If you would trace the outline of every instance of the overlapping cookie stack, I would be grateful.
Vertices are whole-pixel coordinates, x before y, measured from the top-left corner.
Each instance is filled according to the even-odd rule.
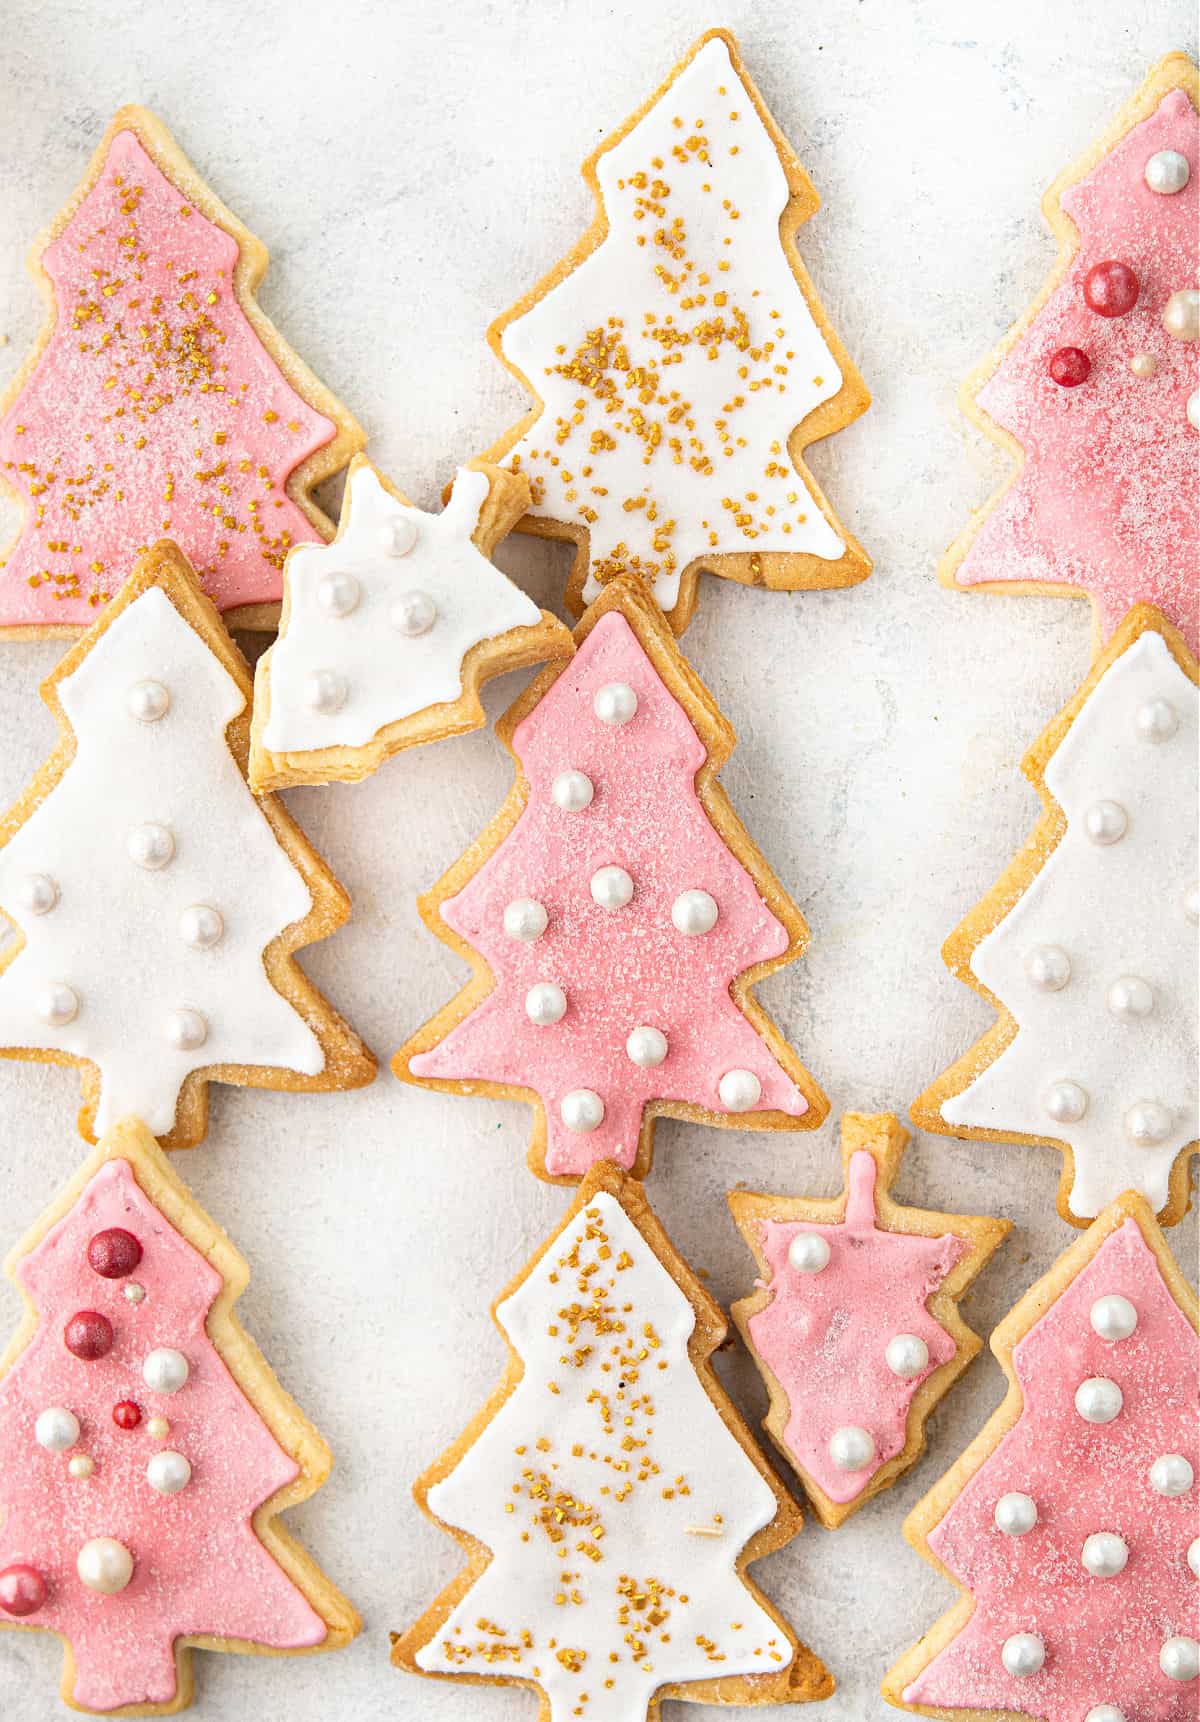
[[[753,1584],[746,1567],[796,1534],[801,1515],[710,1368],[727,1320],[667,1238],[645,1195],[656,1117],[783,1131],[818,1126],[829,1103],[754,997],[755,983],[802,952],[808,930],[716,780],[735,735],[679,647],[704,572],[773,589],[849,586],[871,568],[803,465],[804,448],[862,413],[869,397],[816,299],[794,242],[817,197],[723,32],[712,32],[586,166],[597,218],[573,252],[491,331],[492,346],[535,397],[527,418],[456,477],[441,514],[424,513],[363,456],[360,428],[286,346],[254,302],[266,256],[143,109],[117,115],[81,187],[34,252],[50,316],[0,415],[0,469],[27,509],[0,576],[0,629],[79,635],[42,691],[62,731],[53,755],[0,825],[0,905],[16,931],[0,975],[0,1054],[79,1066],[91,1157],[9,1262],[30,1306],[0,1377],[0,1623],[53,1629],[67,1646],[63,1697],[92,1712],[177,1710],[191,1697],[191,1648],[284,1652],[342,1645],[358,1616],[277,1522],[326,1475],[330,1457],[234,1318],[246,1267],[176,1177],[164,1152],[203,1138],[210,1080],[304,1091],[370,1082],[375,1060],[300,970],[294,953],[342,924],[349,901],[274,795],[287,786],[360,780],[399,750],[482,726],[481,684],[508,668],[545,665],[496,728],[515,759],[514,787],[492,822],[420,904],[429,928],[470,962],[471,981],[394,1056],[395,1075],[433,1088],[530,1101],[532,1172],[576,1189],[560,1225],[494,1307],[509,1359],[492,1400],[416,1486],[419,1502],[463,1545],[464,1569],[391,1651],[413,1673],[534,1687],[551,1722],[652,1719],[667,1696],[717,1704],[801,1702],[831,1693],[833,1677]],[[915,1105],[925,1128],[1064,1148],[1063,1218],[1089,1228],[993,1335],[1012,1382],[1005,1404],[910,1521],[910,1532],[967,1594],[884,1682],[893,1703],[928,1714],[1170,1722],[1196,1711],[1196,1309],[1158,1227],[1182,1216],[1195,1127],[1196,703],[1196,290],[1190,286],[1200,164],[1194,68],[1173,56],[1052,198],[1064,259],[1042,298],[976,384],[978,408],[1024,463],[950,560],[955,583],[1091,591],[1103,639],[1092,673],[1029,757],[1047,809],[1019,860],[947,947],[951,965],[1002,1007],[998,1026]],[[956,1307],[1010,1222],[902,1207],[890,1195],[908,1137],[895,1118],[845,1113],[843,1194],[833,1202],[735,1192],[730,1205],[762,1277],[731,1314],[771,1394],[766,1428],[825,1524],[834,1529],[917,1459],[929,1411],[981,1348]],[[526,597],[489,559],[512,528],[573,540],[572,632]],[[253,681],[227,627],[275,629]],[[310,492],[349,464],[337,535]]]

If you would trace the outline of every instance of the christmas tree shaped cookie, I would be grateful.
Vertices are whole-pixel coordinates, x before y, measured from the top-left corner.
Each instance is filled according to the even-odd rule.
[[[1197,359],[1200,319],[1195,257],[1200,193],[1200,130],[1197,70],[1182,53],[1164,58],[1098,143],[1051,186],[1042,205],[1060,246],[1060,258],[1041,294],[963,389],[963,410],[1019,464],[943,559],[942,580],[959,587],[1089,596],[1100,640],[1105,641],[1138,600],[1156,603],[1196,650],[1200,617],[1200,370]]]
[[[428,926],[473,966],[473,979],[395,1056],[394,1073],[436,1089],[528,1099],[538,1108],[529,1162],[539,1176],[571,1182],[602,1158],[642,1174],[650,1164],[655,1118],[661,1114],[735,1127],[798,1129],[819,1125],[828,1103],[753,997],[753,983],[799,954],[808,936],[803,920],[750,841],[715,778],[735,742],[732,731],[684,659],[648,590],[630,575],[610,583],[577,628],[574,660],[545,670],[496,727],[519,764],[514,788],[491,825],[420,904]]]
[[[1194,1722],[1200,1697],[1200,1544],[1196,1478],[1200,1467],[1200,1368],[1196,1304],[1143,1198],[1129,1192],[1115,1201],[998,1326],[990,1343],[1010,1379],[1006,1398],[970,1447],[909,1517],[904,1531],[917,1550],[964,1591],[959,1600],[887,1674],[883,1694],[898,1707],[955,1722],[985,1722],[1016,1715],[1056,1722]]]
[[[349,900],[277,800],[252,796],[246,781],[252,686],[248,669],[178,549],[165,542],[144,555],[118,597],[48,678],[41,692],[60,726],[60,743],[17,802],[0,819],[0,910],[17,931],[0,960],[0,1056],[79,1065],[83,1071],[82,1133],[103,1132],[126,1115],[139,1116],[169,1148],[194,1143],[205,1135],[209,1080],[302,1091],[354,1087],[373,1079],[374,1059],[297,967],[293,952],[337,929],[349,916]]]
[[[1196,950],[1197,892],[1197,668],[1179,633],[1149,606],[1137,606],[1119,627],[1076,695],[1027,755],[1023,768],[1044,801],[1042,818],[1006,873],[947,941],[944,957],[954,973],[995,1005],[1001,1015],[993,1027],[913,1104],[912,1116],[923,1128],[966,1137],[1044,1143],[1063,1149],[1065,1164],[1058,1205],[1064,1220],[1083,1225],[1126,1188],[1136,1189],[1171,1224],[1187,1209],[1186,1160],[1198,1137]]]
[[[534,492],[526,530],[574,542],[577,550],[567,598],[579,610],[609,578],[632,571],[649,583],[677,633],[691,620],[700,571],[768,588],[845,587],[867,576],[871,561],[837,519],[802,461],[808,443],[843,428],[866,409],[870,398],[819,303],[796,249],[796,231],[819,207],[817,193],[752,85],[730,34],[707,33],[655,94],[582,168],[598,205],[594,223],[573,251],[488,332],[493,349],[538,402],[489,455],[528,475]]]
[[[290,552],[285,568],[285,598],[279,638],[256,668],[251,780],[256,791],[296,784],[362,779],[400,749],[480,727],[487,720],[478,695],[482,683],[508,670],[571,654],[571,635],[557,619],[540,609],[488,560],[493,550],[527,510],[529,486],[514,474],[482,465],[460,470],[443,513],[434,517],[414,507],[362,456],[350,468],[337,539],[328,546],[302,546]]]
[[[180,543],[214,602],[237,626],[274,626],[288,548],[327,536],[333,528],[311,499],[312,486],[340,469],[363,443],[361,429],[279,336],[254,298],[267,264],[267,251],[213,195],[155,116],[133,105],[116,114],[75,194],[34,246],[29,264],[48,306],[40,338],[0,403],[0,475],[25,505],[24,522],[0,564],[0,632],[69,633],[89,624],[127,577],[137,554],[166,535]]]
[[[172,1714],[192,1701],[191,1648],[265,1653],[334,1648],[346,1644],[360,1628],[355,1612],[278,1523],[279,1513],[311,1495],[329,1475],[330,1457],[323,1442],[280,1386],[232,1312],[249,1272],[231,1244],[192,1200],[143,1126],[130,1119],[114,1128],[6,1264],[26,1299],[26,1317],[0,1365],[0,1625],[54,1631],[65,1643],[62,1698],[75,1709],[126,1715]]]
[[[981,1342],[959,1317],[957,1303],[1011,1228],[1008,1221],[902,1207],[889,1194],[909,1137],[893,1116],[849,1114],[842,1119],[843,1194],[831,1201],[730,1192],[730,1209],[764,1276],[755,1293],[732,1306],[732,1316],[768,1387],[771,1403],[764,1427],[799,1474],[823,1524],[834,1529],[911,1465],[923,1449],[926,1416],[980,1350]]]
[[[460,1542],[468,1563],[417,1623],[394,1640],[393,1661],[414,1672],[484,1683],[519,1683],[540,1693],[544,1721],[655,1722],[667,1697],[717,1705],[796,1703],[829,1696],[833,1679],[759,1593],[744,1569],[797,1533],[801,1518],[714,1376],[709,1359],[727,1331],[720,1311],[672,1247],[636,1182],[605,1163],[592,1169],[561,1226],[495,1305],[494,1316],[510,1347],[505,1377],[479,1416],[416,1486],[418,1504]]]

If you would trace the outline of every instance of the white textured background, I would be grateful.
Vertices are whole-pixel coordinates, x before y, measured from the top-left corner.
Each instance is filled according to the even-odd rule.
[[[264,308],[370,431],[373,457],[417,500],[431,507],[457,461],[483,449],[527,404],[485,347],[484,326],[572,244],[592,213],[577,165],[714,21],[736,28],[750,69],[825,200],[801,244],[817,288],[876,398],[868,415],[811,456],[835,506],[876,559],[873,578],[845,594],[763,594],[708,580],[685,647],[740,734],[724,780],[752,832],[811,922],[811,953],[761,991],[838,1110],[898,1110],[987,1024],[989,1011],[941,967],[940,940],[994,879],[1035,818],[1036,798],[1017,770],[1022,751],[1086,673],[1090,619],[1083,603],[948,593],[935,582],[934,560],[999,475],[1000,460],[959,418],[954,388],[1036,290],[1054,254],[1037,209],[1043,185],[1097,133],[1163,51],[1196,45],[1190,0],[892,0],[731,0],[722,14],[677,0],[582,5],[566,0],[341,0],[145,6],[132,0],[3,0],[0,110],[0,378],[16,367],[41,318],[22,260],[30,238],[71,191],[115,106],[136,99],[159,112],[212,186],[271,247]],[[333,1479],[290,1522],[366,1617],[365,1635],[335,1658],[199,1657],[197,1718],[301,1722],[531,1722],[529,1694],[420,1681],[388,1667],[388,1629],[405,1626],[457,1568],[454,1546],[416,1513],[407,1486],[479,1406],[502,1364],[487,1305],[554,1224],[565,1198],[526,1173],[527,1109],[417,1092],[383,1074],[369,1091],[315,1098],[214,1088],[210,1137],[176,1165],[254,1266],[241,1317],[336,1452]],[[363,786],[296,792],[291,807],[354,896],[354,923],[305,960],[383,1060],[459,982],[458,964],[419,924],[413,900],[477,832],[506,792],[510,769],[491,733],[404,755]],[[822,1722],[883,1722],[878,1678],[951,1598],[900,1537],[901,1518],[966,1443],[1001,1397],[1001,1370],[987,1353],[929,1423],[933,1454],[833,1536],[810,1519],[800,1540],[756,1568],[757,1578],[839,1679]],[[834,1133],[758,1135],[663,1123],[649,1191],[676,1243],[725,1303],[748,1289],[751,1269],[723,1203],[728,1185],[830,1194],[840,1185]],[[1054,1214],[1057,1153],[916,1140],[898,1193],[913,1202],[1009,1214],[1017,1231],[966,1307],[984,1333],[1075,1235]],[[19,1236],[78,1163],[75,1079],[66,1070],[0,1065],[0,1235]],[[0,804],[14,797],[52,744],[52,725],[34,690],[58,654],[51,644],[0,647]],[[0,1633],[0,1717],[35,1722],[59,1716],[57,1644],[30,1633]],[[515,541],[501,558],[547,604],[562,588],[557,548]],[[721,1369],[755,1422],[765,1403],[756,1375],[736,1354]],[[493,715],[517,692],[511,677],[488,690]],[[16,1321],[17,1297],[2,1285],[0,1332]],[[1196,1231],[1186,1222],[1172,1239],[1190,1263]]]

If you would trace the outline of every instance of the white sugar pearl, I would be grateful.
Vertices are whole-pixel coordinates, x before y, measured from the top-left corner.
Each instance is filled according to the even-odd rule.
[[[1029,1633],[1018,1633],[1006,1638],[1001,1651],[1001,1660],[1004,1668],[1012,1676],[1024,1679],[1039,1672],[1045,1662],[1045,1648],[1042,1639],[1037,1635]]]
[[[1200,339],[1200,289],[1180,289],[1171,294],[1162,312],[1162,325],[1169,335],[1182,342],[1193,343]]]
[[[718,905],[709,893],[700,889],[690,889],[677,896],[672,904],[671,917],[673,924],[678,931],[690,936],[706,934],[715,926],[719,914]]]
[[[1080,1085],[1072,1081],[1064,1080],[1052,1084],[1043,1097],[1044,1110],[1051,1119],[1058,1123],[1076,1122],[1085,1115],[1088,1105],[1088,1095]]]
[[[558,985],[550,982],[542,982],[536,984],[527,991],[525,999],[525,1010],[530,1021],[539,1026],[550,1026],[560,1021],[565,1014],[567,1007],[566,995]]]
[[[1186,405],[1186,415],[1190,424],[1196,429],[1200,431],[1200,390],[1195,390],[1188,398]]]
[[[1104,799],[1095,803],[1086,811],[1085,824],[1088,837],[1097,845],[1107,846],[1120,840],[1125,834],[1128,822],[1125,810],[1115,801]]]
[[[321,669],[308,673],[304,683],[304,699],[309,708],[320,715],[333,715],[344,705],[348,694],[348,686],[345,678],[335,671],[328,669]]]
[[[1084,1722],[1126,1722],[1125,1713],[1116,1706],[1105,1703],[1092,1707],[1087,1713]]]
[[[1136,1330],[1138,1319],[1136,1308],[1127,1298],[1118,1294],[1110,1294],[1096,1300],[1090,1308],[1090,1323],[1095,1333],[1104,1340],[1118,1342],[1129,1338]]]
[[[86,1480],[92,1476],[96,1469],[96,1462],[90,1455],[79,1454],[72,1457],[68,1464],[68,1473],[73,1480]]]
[[[76,1018],[81,1004],[78,995],[72,987],[63,982],[50,982],[39,989],[34,1000],[35,1014],[46,1024],[53,1027],[64,1027]]]
[[[401,557],[409,553],[417,541],[418,529],[415,521],[409,515],[397,514],[379,527],[378,540],[381,549],[389,556]]]
[[[1146,1017],[1152,1012],[1154,1005],[1154,994],[1149,984],[1143,978],[1132,976],[1122,976],[1113,982],[1108,989],[1106,1000],[1109,1013],[1120,1020],[1133,1020]]]
[[[1194,1576],[1200,1577],[1200,1537],[1196,1537],[1190,1544],[1187,1551],[1187,1563]]]
[[[1093,1377],[1084,1380],[1077,1389],[1074,1398],[1075,1408],[1080,1417],[1091,1424],[1107,1424],[1117,1417],[1123,1407],[1123,1395],[1119,1386],[1109,1378]]]
[[[636,694],[632,688],[625,683],[615,682],[603,685],[596,693],[593,700],[593,712],[599,720],[611,726],[621,726],[629,722],[637,712],[638,702]]]
[[[112,1538],[100,1537],[86,1542],[79,1551],[76,1562],[76,1568],[80,1581],[89,1589],[101,1595],[114,1595],[124,1590],[132,1578],[134,1567],[133,1556],[124,1545]]]
[[[1026,974],[1031,984],[1040,990],[1051,992],[1060,990],[1067,985],[1071,977],[1071,966],[1068,954],[1061,946],[1047,945],[1033,948],[1026,957],[1024,966]]]
[[[1172,1453],[1159,1456],[1153,1463],[1148,1474],[1150,1485],[1155,1492],[1164,1497],[1176,1497],[1186,1493],[1193,1487],[1194,1475],[1192,1464],[1183,1455]]]
[[[634,891],[633,879],[625,869],[615,865],[601,867],[592,876],[590,882],[591,895],[597,905],[609,911],[614,911],[623,908],[631,901]]]
[[[552,799],[559,808],[568,812],[579,812],[589,807],[594,795],[594,787],[590,778],[579,770],[568,770],[556,775],[551,787]]]
[[[35,1423],[35,1438],[39,1445],[52,1452],[63,1452],[75,1445],[80,1438],[80,1426],[77,1418],[69,1410],[59,1407],[50,1407],[40,1412]]]
[[[1023,1536],[1033,1529],[1038,1521],[1038,1510],[1035,1501],[1025,1493],[1014,1491],[1005,1494],[997,1500],[994,1510],[994,1520],[998,1529],[1010,1536]]]
[[[179,934],[185,944],[195,949],[208,949],[219,943],[224,933],[224,922],[221,913],[211,905],[197,904],[185,908],[180,915],[178,925]]]
[[[1135,716],[1137,733],[1142,739],[1153,742],[1161,742],[1171,738],[1177,732],[1179,721],[1178,712],[1173,704],[1164,698],[1155,698],[1143,702],[1137,709]]]
[[[1136,1146],[1147,1147],[1158,1146],[1171,1135],[1173,1120],[1171,1110],[1155,1100],[1140,1100],[1128,1109],[1124,1116],[1125,1131],[1130,1141]]]
[[[188,1361],[180,1351],[168,1348],[160,1348],[149,1353],[143,1362],[142,1371],[144,1382],[154,1392],[172,1394],[180,1390],[187,1382],[190,1372]]]
[[[159,870],[170,863],[175,853],[175,838],[170,828],[162,823],[148,822],[132,828],[127,840],[127,851],[131,861],[148,870]]]
[[[503,913],[503,926],[505,934],[511,939],[527,943],[536,941],[545,932],[548,922],[548,914],[543,904],[534,899],[522,898],[513,900],[505,906]]]
[[[740,1113],[753,1109],[761,1099],[762,1089],[761,1082],[755,1073],[746,1069],[736,1068],[723,1073],[718,1084],[718,1092],[722,1107],[729,1112]]]
[[[1168,1679],[1182,1683],[1194,1681],[1200,1676],[1200,1644],[1194,1639],[1184,1636],[1176,1636],[1165,1640],[1159,1652],[1159,1665],[1162,1672]]]
[[[127,696],[127,708],[130,716],[145,724],[157,722],[165,716],[170,707],[170,696],[166,687],[158,680],[141,680],[131,687]]]
[[[147,1463],[146,1470],[147,1481],[154,1490],[163,1495],[174,1495],[182,1491],[190,1481],[192,1473],[191,1465],[184,1455],[172,1450],[164,1449],[154,1454]]]
[[[390,619],[392,625],[403,637],[416,638],[429,632],[436,622],[438,615],[436,603],[428,593],[418,589],[401,593],[391,605]]]
[[[208,1036],[208,1025],[203,1015],[194,1009],[182,1008],[168,1012],[164,1028],[164,1034],[168,1044],[178,1050],[189,1051],[197,1049],[204,1044]]]
[[[1114,1577],[1123,1571],[1127,1563],[1129,1551],[1124,1539],[1115,1533],[1099,1532],[1087,1536],[1081,1552],[1081,1563],[1090,1576],[1103,1579]]]
[[[1148,380],[1156,374],[1157,368],[1157,359],[1152,353],[1143,351],[1135,354],[1130,358],[1129,365],[1131,372],[1140,380]]]
[[[836,1468],[846,1472],[858,1471],[871,1464],[877,1452],[874,1439],[868,1430],[859,1426],[849,1425],[837,1428],[830,1437],[828,1444],[829,1456]]]
[[[1150,190],[1161,195],[1177,194],[1186,187],[1190,178],[1190,166],[1186,155],[1172,149],[1155,152],[1146,162],[1144,170],[1145,183]]]
[[[656,1027],[641,1025],[632,1030],[626,1039],[626,1053],[631,1062],[642,1068],[653,1068],[661,1064],[666,1058],[669,1048],[667,1037]]]
[[[342,618],[353,612],[360,602],[361,588],[358,579],[348,572],[336,571],[322,575],[317,586],[317,602],[322,611],[330,618]]]
[[[920,1336],[909,1333],[896,1334],[888,1343],[885,1352],[885,1359],[890,1372],[903,1379],[910,1380],[923,1373],[930,1362],[928,1346]]]
[[[1183,907],[1186,918],[1194,924],[1200,921],[1200,884],[1192,884],[1185,893],[1183,900]]]
[[[53,910],[59,899],[59,891],[56,883],[49,875],[34,873],[27,876],[22,880],[18,890],[18,902],[20,907],[35,915],[43,915]]]
[[[605,1116],[604,1102],[596,1092],[588,1089],[577,1089],[565,1094],[560,1103],[560,1115],[565,1126],[574,1133],[587,1134],[599,1127]]]
[[[830,1245],[822,1235],[809,1232],[799,1232],[791,1241],[788,1251],[788,1261],[794,1271],[804,1274],[815,1274],[821,1272],[828,1265],[831,1254]]]
[[[145,1287],[138,1282],[128,1281],[122,1288],[124,1298],[133,1305],[139,1305],[145,1300],[146,1294]]]

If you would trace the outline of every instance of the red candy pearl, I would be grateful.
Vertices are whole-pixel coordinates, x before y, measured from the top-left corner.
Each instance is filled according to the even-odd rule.
[[[142,1260],[142,1247],[136,1236],[121,1228],[110,1228],[94,1235],[89,1243],[87,1252],[89,1264],[98,1275],[110,1279],[123,1278],[133,1272]]]
[[[135,1402],[129,1401],[117,1402],[113,1409],[112,1415],[114,1423],[120,1428],[127,1431],[135,1429],[140,1423],[142,1415],[140,1408]]]
[[[44,1577],[37,1569],[25,1564],[14,1564],[0,1571],[0,1610],[14,1617],[23,1617],[33,1614],[42,1608],[47,1598],[47,1586]]]
[[[1129,266],[1117,260],[1106,260],[1095,265],[1084,278],[1083,289],[1085,301],[1092,310],[1108,319],[1126,315],[1136,303],[1140,291],[1138,277]]]
[[[1058,385],[1069,388],[1078,386],[1087,380],[1091,369],[1091,362],[1086,352],[1077,347],[1064,347],[1055,351],[1051,356],[1048,367],[1050,377]]]
[[[68,1350],[81,1360],[94,1361],[106,1356],[111,1350],[114,1342],[113,1328],[106,1316],[94,1311],[82,1311],[73,1315],[64,1328],[64,1341]]]

